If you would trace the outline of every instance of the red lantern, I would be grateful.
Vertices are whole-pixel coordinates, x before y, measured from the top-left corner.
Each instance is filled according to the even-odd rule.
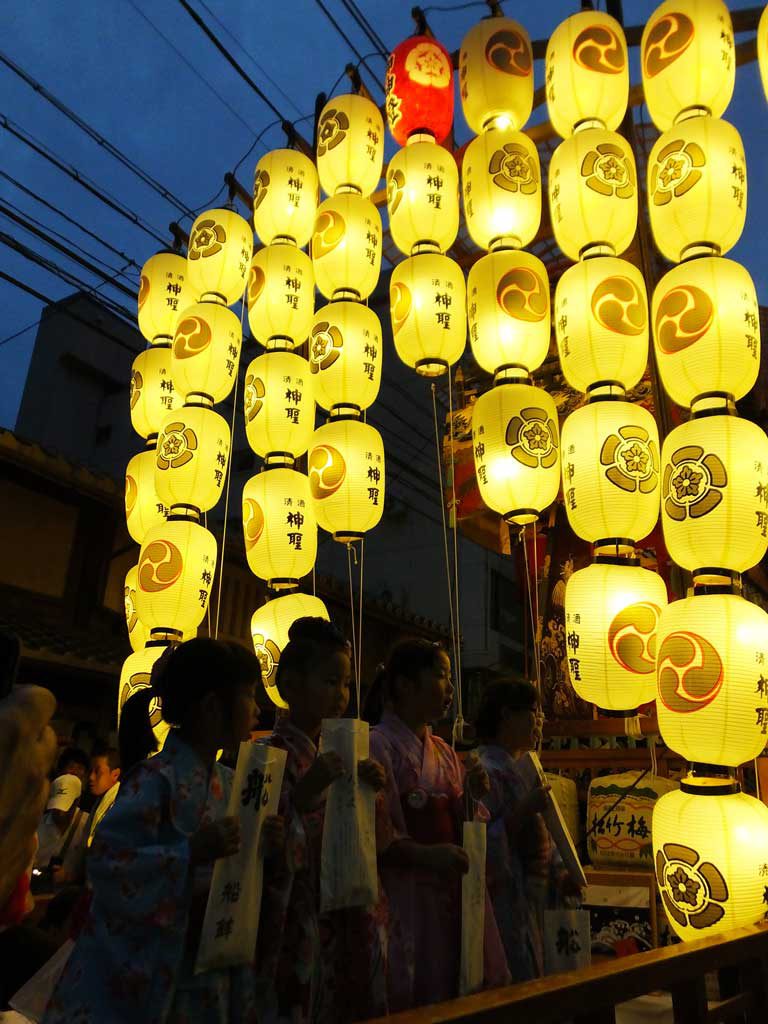
[[[430,133],[440,145],[450,133],[452,123],[454,99],[452,58],[448,51],[432,37],[419,35],[404,40],[390,54],[386,78],[386,111],[390,131],[399,145],[404,145],[413,133]]]

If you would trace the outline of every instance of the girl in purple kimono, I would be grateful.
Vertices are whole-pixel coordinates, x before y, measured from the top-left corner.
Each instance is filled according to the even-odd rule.
[[[329,785],[343,773],[342,761],[335,752],[318,753],[322,719],[344,716],[349,700],[351,662],[348,643],[334,625],[320,618],[302,618],[293,623],[278,666],[277,687],[290,709],[277,720],[273,734],[265,742],[288,752],[280,801],[280,813],[285,819],[287,872],[281,877],[265,878],[257,961],[261,992],[260,1021],[323,1024],[343,1024],[387,1013],[384,958],[386,933],[383,907],[350,909],[320,915],[320,869],[326,794]],[[382,767],[367,759],[357,766],[360,781],[380,791],[385,783]]]
[[[491,685],[485,690],[476,723],[476,730],[481,742],[478,753],[490,779],[490,791],[484,801],[491,815],[487,839],[487,880],[490,894],[513,980],[523,982],[543,975],[543,911],[560,905],[563,898],[578,895],[578,887],[572,882],[551,840],[541,815],[546,803],[546,787],[528,788],[517,768],[517,762],[522,754],[537,747],[543,722],[537,691],[531,683],[519,681],[501,682]]]
[[[378,695],[384,711],[371,736],[371,753],[387,770],[386,807],[394,840],[379,860],[384,889],[389,903],[388,999],[391,1013],[457,997],[460,966],[461,902],[461,875],[468,870],[468,857],[460,845],[463,820],[476,814],[481,818],[485,811],[475,803],[489,788],[486,773],[473,754],[467,758],[466,771],[453,748],[432,734],[429,723],[443,718],[453,698],[449,658],[442,648],[423,640],[407,640],[396,645],[372,692],[368,705],[371,709]],[[485,987],[505,985],[509,979],[506,962],[490,904],[486,901],[485,936]]]
[[[256,1022],[252,966],[193,974],[197,947],[215,859],[236,853],[240,843],[238,820],[225,817],[233,773],[215,761],[219,748],[236,749],[250,734],[257,711],[253,692],[261,670],[255,655],[236,645],[198,637],[171,650],[157,662],[151,683],[163,704],[163,717],[172,726],[162,751],[128,771],[114,805],[93,840],[87,871],[93,894],[89,915],[44,1016],[45,1024],[227,1024]],[[281,830],[274,818],[270,830],[274,843]]]

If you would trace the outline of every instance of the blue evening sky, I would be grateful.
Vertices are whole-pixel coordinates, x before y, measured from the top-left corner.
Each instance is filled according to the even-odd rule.
[[[274,114],[234,72],[176,0],[19,0],[5,5],[0,50],[188,206],[194,209],[209,200]],[[164,237],[170,221],[181,216],[177,208],[150,189],[8,69],[0,63],[0,202],[56,231],[116,271],[124,265],[118,257],[2,177],[9,175],[140,265],[160,246],[150,236],[111,210],[13,136],[4,125],[18,126],[127,206]],[[348,61],[358,59],[315,1],[189,0],[288,120],[313,112],[315,94],[330,89]],[[748,159],[749,195],[746,230],[731,256],[745,264],[753,275],[761,302],[768,303],[768,199],[765,188],[768,112],[755,63],[738,69],[735,96],[726,115],[743,135]],[[42,303],[0,279],[0,426],[14,426]],[[413,31],[410,0],[359,0],[359,6],[389,49]],[[504,11],[524,24],[534,40],[548,36],[560,20],[581,7],[572,0],[553,0],[531,5],[506,1]],[[8,248],[0,238],[0,268],[55,300],[74,289]],[[481,7],[427,15],[434,33],[451,50],[458,48],[464,33],[486,12]],[[97,286],[101,280],[69,262],[2,214],[0,229]],[[375,49],[339,0],[322,0],[362,56]],[[242,183],[250,189],[254,164],[263,151],[285,144],[278,127],[269,130],[238,173]],[[649,0],[624,0],[625,24],[643,24],[657,5]],[[457,139],[464,142],[470,136],[457,105]],[[134,301],[107,286],[103,292],[133,309]],[[382,81],[385,61],[374,56],[368,62]],[[383,94],[363,68],[363,77],[379,102]],[[131,267],[120,280],[133,288],[138,277]],[[636,49],[632,53],[632,82],[640,79]],[[543,62],[536,62],[536,86],[543,82]],[[534,113],[534,121],[546,116],[543,108]],[[732,1],[731,9],[754,5]],[[310,136],[311,119],[301,127]]]

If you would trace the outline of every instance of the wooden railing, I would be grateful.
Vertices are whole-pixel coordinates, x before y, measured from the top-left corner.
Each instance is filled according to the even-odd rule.
[[[627,957],[520,985],[491,991],[378,1019],[367,1024],[562,1024],[566,1021],[576,1024],[614,1024],[616,1006],[634,998],[661,990],[671,993],[675,1024],[718,1024],[735,1020],[744,1024],[763,1024],[768,1018],[768,926],[761,925],[735,930],[719,937],[708,938]],[[708,1003],[705,986],[705,973],[727,969],[729,996],[715,1003]]]

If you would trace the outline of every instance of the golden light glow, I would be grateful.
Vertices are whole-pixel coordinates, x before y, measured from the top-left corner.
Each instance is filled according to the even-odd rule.
[[[473,354],[480,367],[493,374],[498,368],[512,364],[522,366],[529,372],[541,365],[549,351],[551,322],[549,281],[545,265],[536,257],[524,251],[507,250],[489,253],[472,265],[467,280],[467,304],[470,342]]]
[[[383,513],[385,497],[385,459],[383,442],[380,434],[374,427],[359,420],[342,419],[329,421],[314,432],[308,456],[309,485],[318,524],[340,542],[358,539],[378,524]]]
[[[569,137],[580,123],[595,119],[611,131],[616,130],[624,117],[628,99],[629,77],[627,47],[623,29],[617,20],[605,13],[590,10],[574,14],[559,24],[548,41],[546,56],[546,91],[549,116],[553,126],[560,136]]]
[[[378,108],[369,98],[355,94],[335,96],[325,104],[318,121],[317,142],[317,167],[320,183],[327,195],[332,196],[340,189],[351,186],[367,197],[375,191],[381,177],[384,152],[384,128],[382,116]]]
[[[390,279],[390,313],[395,347],[401,360],[424,376],[439,376],[460,358],[464,351],[466,339],[466,290],[464,277],[460,266],[450,258],[439,254],[426,253],[405,259],[395,266]]]
[[[426,243],[434,245],[443,252],[450,248],[456,238],[459,225],[459,175],[455,159],[450,152],[432,141],[412,141],[395,154],[389,163],[386,176],[389,223],[392,240],[407,257],[416,245]]]
[[[308,360],[292,352],[270,351],[259,356],[250,363],[246,371],[244,399],[244,410],[247,438],[255,454],[265,456],[271,452],[282,452],[297,457],[306,451],[315,425],[314,385]]]
[[[253,232],[247,221],[231,209],[213,209],[200,214],[193,223],[190,233],[187,260],[187,273],[190,286],[203,300],[219,301],[228,306],[240,299],[245,289],[253,248]]]
[[[658,517],[660,485],[660,450],[657,424],[652,415],[642,406],[626,401],[597,401],[577,409],[566,418],[562,430],[562,473],[564,501],[570,525],[577,535],[591,542],[608,538],[625,538],[634,542],[642,540],[653,530]]]
[[[318,208],[313,232],[311,248],[316,284],[321,293],[330,299],[338,291],[355,292],[360,299],[366,299],[378,284],[381,262],[381,243],[382,227],[380,214],[371,200],[352,193],[346,193],[327,198]]]
[[[314,271],[310,257],[291,243],[267,245],[254,254],[251,266],[247,293],[249,323],[252,334],[266,348],[280,347],[289,348],[304,344],[310,329],[314,304]]]
[[[511,18],[495,17],[481,20],[472,27],[462,41],[459,56],[460,95],[464,116],[472,131],[479,135],[492,121],[500,127],[522,128],[531,114],[534,88],[533,59],[530,38],[525,28]]]
[[[144,438],[157,433],[165,415],[182,404],[183,398],[176,390],[173,383],[171,346],[167,344],[158,344],[136,355],[132,367],[129,394],[131,420],[134,430]]]
[[[579,696],[606,710],[634,710],[656,698],[656,670],[657,630],[660,616],[667,603],[666,587],[658,574],[631,564],[620,565],[597,562],[573,573],[567,581],[565,599],[565,628],[569,674],[572,686]]]
[[[155,490],[160,500],[170,507],[177,505],[189,506],[201,512],[210,510],[217,504],[225,484],[231,443],[229,426],[224,418],[211,408],[196,406],[185,406],[167,415],[161,428],[157,443],[154,472]]]
[[[251,633],[255,653],[261,664],[263,681],[267,693],[275,705],[282,708],[288,707],[276,687],[277,669],[282,652],[288,641],[288,633],[293,622],[302,617],[316,617],[329,620],[327,609],[321,600],[311,595],[295,592],[268,601],[254,612],[251,621]]]
[[[173,337],[178,317],[195,298],[187,281],[187,261],[183,256],[172,252],[161,252],[152,256],[142,267],[138,297],[138,325],[143,336],[150,343],[169,342]]]
[[[300,248],[306,246],[312,234],[318,200],[318,175],[313,161],[303,153],[290,149],[277,149],[269,152],[260,158],[256,167],[254,179],[254,202],[253,219],[256,232],[263,245],[270,245],[278,237],[289,238]]]
[[[131,647],[134,652],[142,650],[149,639],[150,629],[142,623],[136,610],[136,592],[138,584],[138,565],[133,565],[126,574],[124,585],[124,598],[126,626]]]
[[[272,467],[249,479],[244,487],[242,501],[243,530],[247,560],[252,572],[276,588],[297,584],[299,580],[310,572],[315,563],[317,548],[317,525],[307,476],[292,469]]]
[[[483,249],[489,249],[502,240],[509,246],[520,248],[532,241],[539,228],[541,217],[541,173],[538,152],[533,142],[523,132],[492,127],[469,143],[462,160],[462,191],[467,228],[472,239]]]
[[[552,397],[543,389],[520,383],[506,383],[492,388],[477,399],[472,411],[472,431],[475,467],[481,497],[487,506],[505,517],[507,521],[521,525],[532,521],[555,500],[559,487],[559,451],[560,443],[557,412]]]
[[[127,658],[123,664],[119,682],[117,716],[118,725],[125,702],[138,691],[149,688],[152,668],[168,647],[168,644],[153,644],[136,651]],[[154,698],[149,705],[149,718],[158,746],[158,751],[162,748],[170,728],[162,717],[162,704],[159,698]]]
[[[232,390],[239,360],[242,337],[239,317],[230,309],[217,303],[205,302],[189,306],[180,317],[175,332],[172,348],[171,369],[175,391],[186,400],[194,400],[189,395],[206,396],[214,403],[222,402]]]
[[[765,914],[765,878],[762,874],[768,840],[768,806],[746,794],[706,795],[677,791],[665,795],[655,804],[652,831],[657,881],[670,926],[682,940],[701,939],[760,922]]]
[[[318,309],[315,315],[309,341],[309,359],[317,403],[326,410],[337,404],[353,404],[363,411],[375,401],[380,387],[382,364],[382,345],[381,324],[374,310],[359,301],[335,301]]]
[[[164,521],[169,511],[168,506],[157,495],[154,478],[156,453],[156,440],[151,440],[146,449],[132,457],[126,469],[125,494],[126,520],[129,534],[137,544],[141,544],[148,531],[153,527]]]
[[[665,542],[671,557],[686,569],[717,567],[743,572],[761,560],[768,545],[768,440],[764,431],[753,422],[734,416],[717,415],[689,421],[673,429],[665,439],[662,451],[661,511]]]

